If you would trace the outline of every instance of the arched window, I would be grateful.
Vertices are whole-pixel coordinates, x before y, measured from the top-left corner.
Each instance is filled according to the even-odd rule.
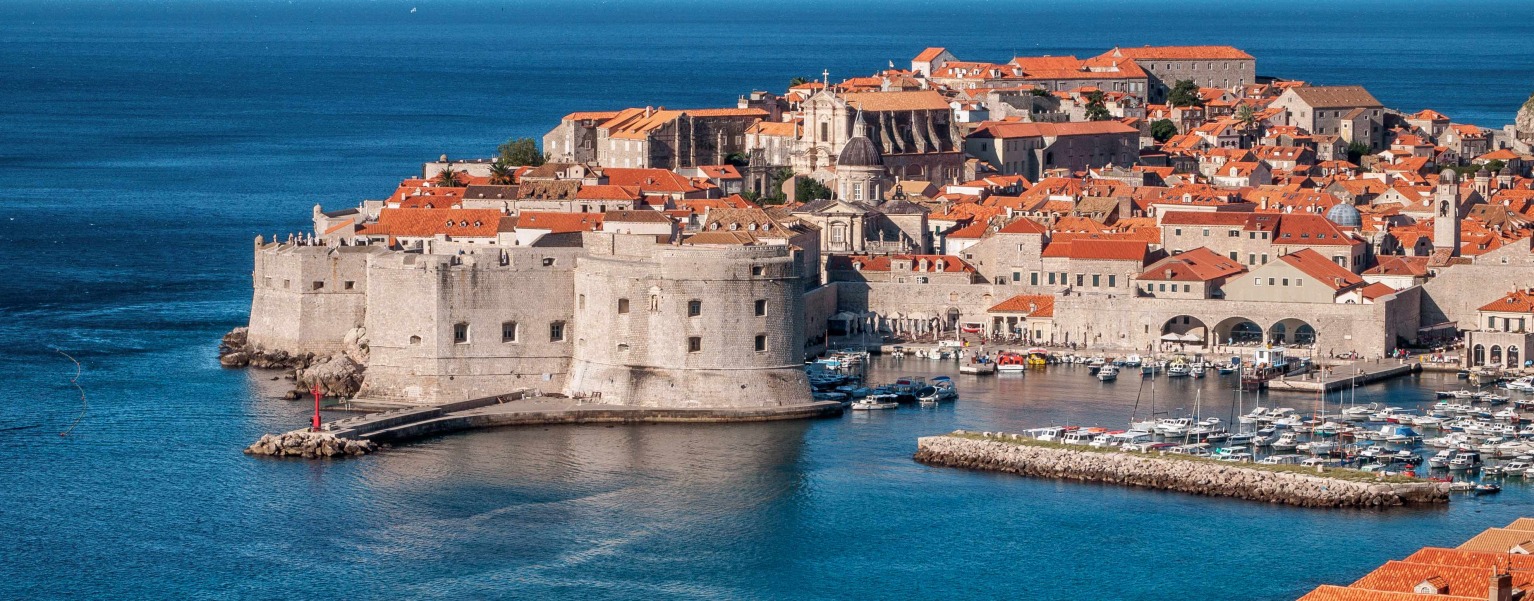
[[[1508,367],[1521,367],[1521,360],[1520,349],[1516,346],[1508,346],[1506,353],[1506,363]]]
[[[1485,364],[1485,347],[1482,345],[1475,345],[1472,351],[1472,367],[1477,366],[1481,366]]]
[[[1498,345],[1493,345],[1490,349],[1489,362],[1494,365],[1500,364],[1502,361],[1502,348]]]

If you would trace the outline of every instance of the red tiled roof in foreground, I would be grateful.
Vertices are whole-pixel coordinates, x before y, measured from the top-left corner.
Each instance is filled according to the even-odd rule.
[[[1135,279],[1144,280],[1171,281],[1191,281],[1206,282],[1244,272],[1246,268],[1238,262],[1222,256],[1205,247],[1201,247],[1161,260],[1147,268]]]
[[[468,209],[386,208],[381,210],[377,221],[362,228],[358,233],[364,235],[382,235],[418,238],[433,237],[439,234],[455,237],[493,237],[497,234],[502,214],[498,209]]]
[[[595,231],[600,228],[605,215],[601,213],[576,213],[523,211],[518,216],[516,229],[547,230],[551,233],[567,233],[585,231]]]
[[[1480,307],[1479,311],[1521,313],[1534,313],[1534,294],[1527,290],[1520,290],[1509,293],[1497,300]]]
[[[1023,313],[1030,317],[1052,317],[1054,308],[1054,297],[1050,295],[1040,295],[1020,294],[988,308],[989,313]]]

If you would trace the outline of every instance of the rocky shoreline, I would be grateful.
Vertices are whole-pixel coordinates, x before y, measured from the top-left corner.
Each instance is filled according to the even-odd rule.
[[[296,430],[279,435],[267,434],[244,450],[246,454],[262,456],[315,458],[345,456],[360,456],[376,451],[379,445],[370,441],[342,438],[330,432],[313,432],[305,430]]]
[[[352,398],[361,389],[368,353],[366,334],[361,328],[354,329],[346,338],[343,351],[326,356],[309,353],[294,354],[278,349],[267,349],[248,343],[248,328],[238,327],[222,337],[219,349],[219,363],[226,368],[249,367],[290,371],[288,378],[293,381],[294,388],[285,393],[284,398],[297,399],[308,397],[312,386],[319,385],[322,396],[336,398]]]
[[[1120,452],[1076,450],[1034,443],[1018,434],[966,432],[962,430],[946,435],[919,438],[915,461],[930,465],[1004,472],[1026,476],[1099,482],[1306,507],[1369,508],[1449,502],[1448,484],[1428,481],[1393,482],[1352,480],[1333,476],[1245,467],[1208,460]]]

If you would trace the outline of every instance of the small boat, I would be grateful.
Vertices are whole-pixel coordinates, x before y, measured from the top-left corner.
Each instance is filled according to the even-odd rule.
[[[1474,469],[1480,465],[1481,461],[1479,455],[1474,452],[1459,452],[1450,461],[1448,465],[1449,469],[1455,471],[1462,471]]]
[[[1476,488],[1474,484],[1468,481],[1454,481],[1449,483],[1449,490],[1456,492],[1469,492]]]
[[[895,409],[899,407],[898,399],[897,395],[886,393],[872,395],[858,400],[851,403],[850,409],[862,411]]]
[[[1004,352],[999,354],[995,362],[997,371],[1010,373],[1021,372],[1027,369],[1027,359],[1025,356],[1009,352]]]
[[[1278,438],[1271,443],[1272,448],[1278,451],[1292,451],[1296,449],[1299,443],[1297,434],[1291,431],[1284,431]]]
[[[1119,372],[1118,368],[1110,364],[1105,364],[1097,371],[1096,378],[1103,382],[1115,381]]]
[[[1191,375],[1191,368],[1187,362],[1181,359],[1177,359],[1168,364],[1166,371],[1167,377],[1182,377]]]
[[[1216,367],[1217,374],[1222,375],[1227,375],[1237,372],[1237,367],[1232,364],[1221,364]]]
[[[1480,483],[1482,484],[1475,485],[1471,491],[1472,494],[1476,496],[1486,495],[1499,493],[1502,489],[1499,485],[1492,483]]]
[[[997,369],[997,364],[993,361],[978,362],[961,363],[959,370],[960,374],[973,375],[987,375],[996,373]]]

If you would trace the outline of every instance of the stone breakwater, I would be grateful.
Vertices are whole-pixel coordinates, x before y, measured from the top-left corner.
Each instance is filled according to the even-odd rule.
[[[361,387],[369,354],[366,332],[360,327],[348,333],[344,343],[344,350],[327,356],[308,353],[292,354],[279,349],[267,349],[251,344],[248,339],[248,328],[239,326],[221,338],[219,350],[219,363],[226,368],[252,367],[261,369],[290,370],[294,387],[285,394],[285,398],[298,399],[306,397],[313,386],[318,385],[323,396],[330,397],[349,398],[355,396]]]
[[[1428,481],[1398,482],[1345,479],[1327,475],[1246,467],[1216,461],[1123,452],[1076,450],[1031,442],[1021,435],[997,433],[969,433],[961,430],[949,435],[919,438],[915,459],[923,464],[1004,472],[1027,476],[1100,482],[1307,507],[1382,507],[1416,503],[1448,503],[1448,484]]]
[[[370,441],[341,438],[330,432],[313,432],[305,430],[298,430],[278,435],[267,434],[244,450],[245,454],[264,456],[283,456],[311,458],[346,456],[361,456],[377,450],[378,445]]]

